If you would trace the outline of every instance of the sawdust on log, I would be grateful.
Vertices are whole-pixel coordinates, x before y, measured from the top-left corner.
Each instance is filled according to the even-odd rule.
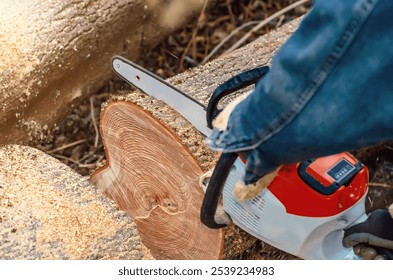
[[[30,5],[26,2],[20,1],[14,1],[12,6],[6,1],[0,1],[0,25],[0,45],[2,50],[0,53],[0,71],[5,81],[6,80],[17,80],[29,73],[37,62],[38,58],[30,56],[30,51],[34,43],[34,36],[31,35],[31,30],[26,29],[26,18],[18,15],[29,14],[24,11],[31,9]],[[6,87],[3,92],[6,98],[9,91],[8,92]],[[8,83],[0,81],[0,85],[8,85]],[[6,108],[8,104],[2,104],[3,108]]]
[[[125,258],[140,259],[142,250],[135,225],[122,211],[116,212],[117,207],[94,188],[86,178],[75,174],[73,170],[44,153],[29,147],[19,146],[5,146],[0,151],[0,164],[2,168],[0,175],[0,231],[3,241],[0,247],[3,259],[120,259]],[[112,245],[113,249],[107,250]]]

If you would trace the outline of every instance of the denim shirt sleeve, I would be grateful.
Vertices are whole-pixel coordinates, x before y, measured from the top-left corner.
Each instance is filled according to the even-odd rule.
[[[243,102],[238,105],[232,113],[229,120],[227,130],[223,132],[214,131],[210,138],[209,143],[213,149],[229,151],[236,151],[249,150],[256,147],[280,131],[294,119],[317,92],[319,87],[323,84],[330,72],[344,54],[360,31],[364,23],[378,1],[374,0],[361,1],[357,0],[326,0],[315,1],[312,11],[303,20],[298,29],[280,49],[273,60],[271,70],[262,81],[258,83],[253,93]]]
[[[258,83],[254,91],[231,112],[226,131],[214,130],[208,141],[212,149],[221,150],[225,152],[247,152],[247,158],[245,183],[252,183],[278,165],[298,162],[326,155],[353,150],[393,139],[393,16],[393,1],[389,0],[317,0],[309,14],[304,18],[298,29],[280,49],[273,60],[270,72]]]

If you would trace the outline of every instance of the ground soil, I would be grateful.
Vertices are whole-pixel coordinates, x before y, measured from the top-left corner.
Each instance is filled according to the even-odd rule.
[[[191,67],[199,65],[205,58],[211,54],[215,46],[235,30],[244,27],[215,53],[210,59],[217,57],[229,48],[252,28],[255,24],[296,1],[286,0],[275,1],[271,0],[248,0],[244,1],[226,0],[218,2],[211,10],[206,10],[193,22],[171,36],[143,57],[139,63],[148,69],[165,78],[173,76]],[[120,79],[115,77],[95,95],[86,100],[79,106],[56,127],[46,141],[35,145],[42,150],[64,162],[84,176],[88,176],[105,162],[105,152],[99,133],[99,116],[102,103],[106,102],[115,91],[128,91],[133,89]],[[386,143],[357,151],[352,151],[370,170],[370,189],[367,201],[367,212],[377,208],[384,208],[393,202],[393,143]],[[251,35],[247,43],[292,19],[304,15],[310,8],[310,3],[299,7],[285,14]],[[252,248],[237,258],[242,259],[273,259],[279,254],[278,250],[262,242],[256,242]]]

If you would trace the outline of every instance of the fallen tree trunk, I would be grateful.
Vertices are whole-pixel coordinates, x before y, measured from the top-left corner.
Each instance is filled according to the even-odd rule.
[[[143,249],[136,225],[124,211],[119,210],[117,206],[100,192],[86,179],[61,162],[39,150],[27,146],[7,145],[0,148],[0,260],[40,260],[49,259],[64,260],[127,259],[138,260],[151,257]]]
[[[15,143],[29,143],[33,140],[43,141],[50,132],[50,128],[69,113],[75,105],[100,89],[112,76],[109,65],[112,56],[121,54],[132,59],[138,59],[141,53],[153,47],[182,24],[201,12],[202,1],[191,1],[186,11],[177,9],[178,0],[164,1],[139,0],[55,1],[43,0],[20,1],[2,0],[0,6],[0,131],[8,133],[0,133],[0,144]],[[170,12],[172,21],[165,20]]]
[[[101,134],[106,148],[107,164],[92,175],[92,181],[110,197],[136,221],[142,242],[147,245],[154,257],[161,259],[183,258],[196,259],[219,258],[230,259],[239,257],[256,244],[256,239],[235,226],[228,227],[224,230],[211,230],[203,226],[199,219],[199,212],[203,197],[202,191],[198,184],[200,175],[206,170],[213,168],[218,156],[204,144],[204,137],[180,115],[164,103],[139,92],[127,93],[123,92],[105,106],[101,115]],[[247,46],[221,58],[170,79],[170,82],[205,104],[216,87],[236,73],[259,65],[268,64],[273,54],[298,25],[297,20]],[[280,251],[274,258],[279,259],[291,259],[295,257]],[[248,59],[251,52],[256,59]],[[230,64],[234,67],[224,67]]]

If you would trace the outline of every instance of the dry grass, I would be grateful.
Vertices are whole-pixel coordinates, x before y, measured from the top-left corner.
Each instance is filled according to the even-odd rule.
[[[224,53],[231,50],[232,47],[242,41],[237,47],[246,44],[289,21],[304,14],[309,10],[311,1],[279,0],[252,0],[246,1],[222,0],[209,9],[202,9],[202,12],[197,19],[174,34],[155,48],[143,58],[143,62],[144,66],[149,69],[164,77],[170,77],[181,72],[190,67],[194,67],[202,63],[215,58]],[[294,3],[300,4],[288,10],[286,9]],[[283,11],[285,12],[273,18],[269,17]],[[258,26],[267,19],[269,19],[262,26]],[[248,37],[243,39],[244,35]]]

